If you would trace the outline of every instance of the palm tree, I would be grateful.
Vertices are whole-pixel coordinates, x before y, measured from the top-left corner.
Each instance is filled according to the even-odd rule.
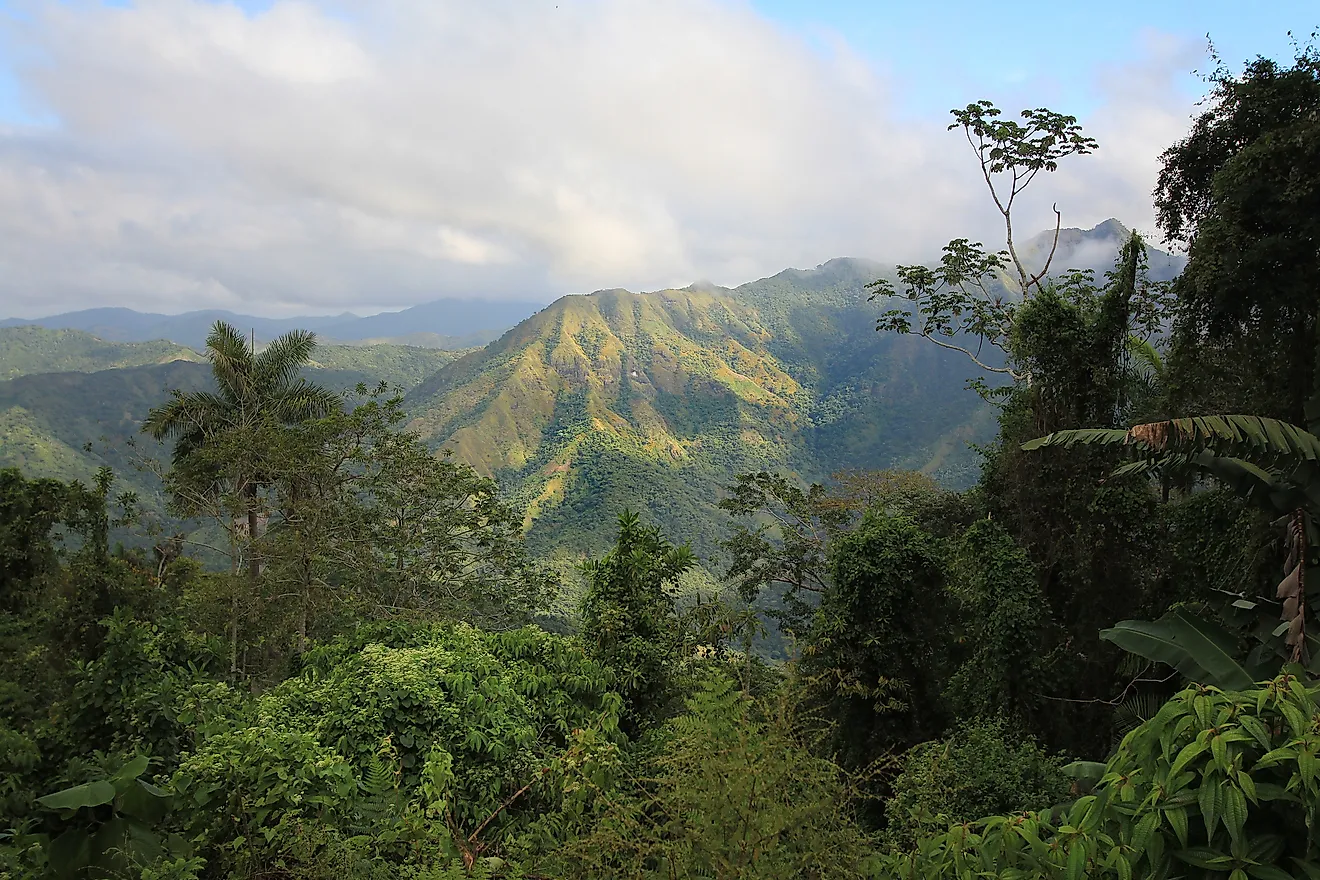
[[[341,404],[339,396],[299,376],[316,345],[315,333],[296,329],[279,337],[258,355],[237,328],[217,320],[206,341],[206,353],[217,386],[216,390],[185,393],[175,390],[169,402],[150,411],[142,429],[158,440],[174,439],[173,462],[176,477],[182,477],[193,499],[215,498],[231,490],[242,500],[249,542],[256,541],[261,521],[257,501],[264,478],[257,467],[238,460],[221,464],[210,454],[230,441],[251,436],[262,426],[291,425],[328,414]],[[260,574],[260,564],[255,552],[248,552],[247,573],[254,590]],[[236,619],[231,637],[231,651],[236,648]],[[184,508],[196,506],[179,497]]]

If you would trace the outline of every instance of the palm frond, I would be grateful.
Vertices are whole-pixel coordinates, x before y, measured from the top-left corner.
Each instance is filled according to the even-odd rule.
[[[1154,345],[1147,340],[1137,336],[1129,336],[1127,342],[1127,349],[1136,370],[1144,379],[1150,380],[1162,377],[1164,373],[1164,360]]]
[[[1182,452],[1193,453],[1208,451],[1220,456],[1244,458],[1258,462],[1271,458],[1283,460],[1320,460],[1320,439],[1305,430],[1280,420],[1246,415],[1220,415],[1177,419],[1134,426],[1127,432],[1134,442],[1143,443],[1160,452]]]
[[[305,379],[300,379],[273,401],[274,407],[273,417],[284,423],[295,423],[306,419],[324,417],[339,407],[343,399],[340,395]]]
[[[232,421],[231,404],[220,396],[209,392],[194,392],[186,394],[176,392],[170,400],[162,406],[151,409],[143,423],[142,430],[158,440],[180,437],[197,430],[206,431]]]
[[[255,360],[254,372],[257,383],[263,387],[272,388],[283,388],[292,384],[301,370],[308,362],[317,344],[316,335],[310,331],[294,329],[275,339]]]
[[[1130,443],[1128,432],[1121,429],[1075,429],[1056,432],[1022,444],[1021,448],[1025,451],[1032,451],[1048,447],[1058,447],[1070,449],[1076,446],[1105,446],[1124,445]]]
[[[253,356],[248,342],[236,328],[226,322],[217,320],[206,340],[206,355],[211,364],[213,373],[222,395],[236,403],[249,397],[252,391],[254,367]]]

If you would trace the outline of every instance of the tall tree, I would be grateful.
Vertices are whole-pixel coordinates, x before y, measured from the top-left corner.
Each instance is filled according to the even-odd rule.
[[[252,452],[252,442],[262,430],[272,425],[288,425],[328,414],[340,405],[340,397],[300,376],[316,345],[315,333],[297,330],[284,334],[259,353],[235,327],[218,320],[207,339],[206,352],[217,387],[215,391],[174,392],[169,402],[150,411],[142,429],[158,440],[175,439],[172,471],[169,482],[175,506],[185,514],[196,515],[205,504],[226,496],[237,501],[236,518],[244,519],[247,545],[246,571],[254,595],[261,574],[256,548],[262,516],[258,497],[267,479]],[[237,642],[237,607],[235,603],[230,646]]]
[[[1248,412],[1306,424],[1306,402],[1315,391],[1313,371],[1317,356],[1317,312],[1320,308],[1320,70],[1320,55],[1312,48],[1299,51],[1291,67],[1261,57],[1247,65],[1240,76],[1232,76],[1221,67],[1212,78],[1214,88],[1206,110],[1196,119],[1189,135],[1166,151],[1155,195],[1159,224],[1167,237],[1188,246],[1189,263],[1176,285],[1178,310],[1171,368],[1181,408],[1191,411]]]
[[[655,528],[642,525],[636,513],[625,511],[619,518],[619,530],[615,546],[602,558],[584,563],[583,570],[589,584],[582,606],[582,630],[588,656],[610,669],[616,677],[615,687],[626,700],[625,727],[632,734],[662,719],[673,707],[677,696],[674,683],[683,643],[675,607],[676,580],[697,562],[687,545],[673,546]]]
[[[1013,211],[1018,199],[1041,172],[1055,172],[1062,158],[1092,153],[1099,145],[1083,133],[1076,119],[1044,108],[1020,112],[1021,121],[1001,120],[1001,110],[985,99],[951,112],[955,119],[949,130],[961,128],[977,159],[990,195],[1005,224],[1005,250],[988,253],[981,243],[959,238],[948,243],[938,266],[897,266],[896,275],[912,307],[887,310],[878,322],[877,329],[906,333],[915,332],[942,347],[963,353],[984,370],[1021,379],[1025,374],[1009,358],[1018,305],[1044,289],[1058,242],[1062,214],[1054,207],[1055,226],[1051,249],[1040,267],[1028,266],[1019,252],[1015,235]],[[880,279],[869,285],[875,297],[895,295],[891,280]],[[986,344],[992,350],[983,355]]]

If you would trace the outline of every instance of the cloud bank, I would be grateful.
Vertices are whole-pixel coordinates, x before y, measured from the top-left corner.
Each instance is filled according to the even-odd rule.
[[[18,75],[53,123],[0,128],[0,313],[27,316],[105,304],[168,311],[214,306],[268,314],[398,307],[447,295],[550,299],[560,293],[618,286],[647,290],[704,278],[730,284],[844,255],[899,261],[927,258],[952,236],[1001,240],[968,147],[940,118],[912,119],[896,112],[893,85],[839,39],[822,48],[729,0],[482,0],[375,0],[343,10],[284,0],[257,14],[206,0],[140,0],[128,9],[92,3],[39,3],[4,25],[6,44],[23,49]],[[1050,219],[1048,200],[1058,199],[1069,225],[1090,225],[1112,215],[1142,229],[1153,227],[1150,199],[1160,151],[1186,130],[1190,108],[1178,95],[1173,76],[1189,68],[1186,48],[1151,37],[1141,67],[1099,72],[1105,102],[1087,123],[1103,150],[1038,184],[1046,201],[1028,204],[1020,224],[1034,232]]]

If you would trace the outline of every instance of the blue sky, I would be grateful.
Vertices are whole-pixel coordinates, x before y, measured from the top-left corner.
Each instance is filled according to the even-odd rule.
[[[1155,227],[1151,198],[1161,153],[1186,132],[1203,86],[1191,69],[1207,67],[1206,32],[1232,70],[1254,55],[1290,58],[1288,30],[1305,38],[1320,22],[1315,1],[911,3],[784,0],[387,0],[0,0],[0,317],[115,304],[165,312],[210,306],[273,315],[396,308],[445,296],[545,297],[609,287],[649,290],[705,279],[729,285],[845,255],[902,263],[931,259],[953,237],[1002,242],[1003,230],[964,142],[944,129],[949,108],[987,97],[1009,113],[1040,105],[1078,116],[1102,149],[1035,183],[1014,224],[1032,232],[1051,224],[1056,200],[1068,225],[1086,227],[1113,217],[1148,233]]]
[[[969,97],[988,92],[1013,93],[1034,85],[1035,93],[1050,92],[1049,100],[1077,115],[1085,114],[1098,101],[1096,78],[1106,67],[1138,58],[1144,41],[1156,35],[1172,38],[1200,50],[1208,33],[1222,58],[1233,68],[1255,55],[1290,58],[1289,30],[1303,38],[1320,26],[1320,4],[1295,0],[1252,2],[1216,0],[1108,0],[1104,3],[1051,0],[907,2],[849,0],[754,0],[755,9],[789,27],[807,33],[824,31],[841,35],[863,56],[893,74],[902,84],[906,109],[916,113],[934,112],[967,103]],[[1196,96],[1203,86],[1189,68],[1181,83],[1187,94]]]

